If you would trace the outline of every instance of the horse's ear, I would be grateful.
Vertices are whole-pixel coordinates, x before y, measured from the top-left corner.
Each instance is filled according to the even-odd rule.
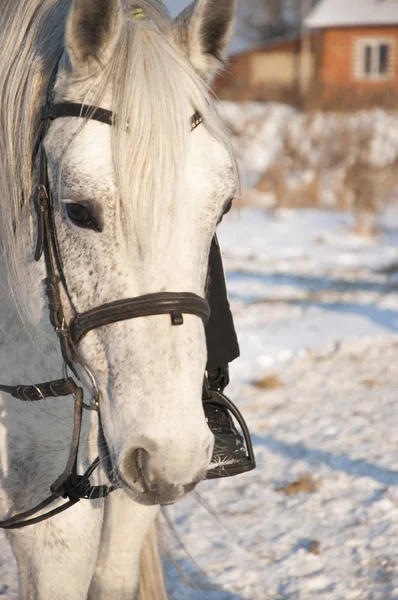
[[[223,65],[228,44],[231,36],[236,5],[236,0],[198,0],[189,6],[173,21],[173,39],[184,52],[194,67],[203,78],[207,79]]]
[[[65,45],[74,71],[78,71],[94,62],[100,65],[106,64],[119,37],[122,26],[123,10],[121,0],[74,0],[67,20]]]

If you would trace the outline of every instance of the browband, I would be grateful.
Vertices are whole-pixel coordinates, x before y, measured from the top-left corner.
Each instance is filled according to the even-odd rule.
[[[42,107],[40,117],[42,121],[52,121],[58,118],[68,117],[81,118],[93,120],[109,125],[114,125],[114,116],[112,111],[106,109],[84,104],[68,102],[63,102],[52,105]],[[190,119],[191,132],[199,126],[203,122],[203,118],[197,110]]]
[[[113,112],[105,109],[89,105],[67,102],[52,105],[43,107],[41,113],[41,120],[54,120],[58,118],[67,117],[83,118],[98,121],[108,125],[113,125]]]

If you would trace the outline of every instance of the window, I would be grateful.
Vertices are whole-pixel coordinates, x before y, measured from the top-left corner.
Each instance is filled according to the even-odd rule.
[[[389,79],[393,74],[394,46],[394,40],[390,39],[377,39],[368,38],[357,40],[356,49],[356,75],[358,79],[374,80]]]

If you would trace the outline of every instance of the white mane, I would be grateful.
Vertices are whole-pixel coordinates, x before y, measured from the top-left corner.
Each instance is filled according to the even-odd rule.
[[[135,19],[130,8],[126,13],[122,32],[110,62],[101,72],[95,102],[99,107],[106,90],[113,89],[112,110],[117,117],[117,123],[112,132],[114,169],[120,197],[120,208],[127,231],[133,230],[141,246],[149,248],[156,238],[157,246],[167,243],[170,223],[177,224],[180,203],[185,200],[180,192],[187,137],[190,131],[187,107],[200,111],[205,120],[205,125],[217,139],[225,141],[225,129],[210,102],[207,87],[167,39],[171,21],[167,12],[157,0],[136,0],[133,6],[141,7],[148,19]],[[32,188],[32,155],[40,128],[38,115],[50,74],[62,52],[65,24],[72,0],[1,0],[0,27],[0,46],[2,53],[0,64],[0,188],[1,207],[0,240],[10,275],[9,285],[18,288],[18,282],[23,275],[22,254],[22,224],[28,222],[27,215],[33,210],[29,205]],[[173,219],[163,217],[172,214]]]

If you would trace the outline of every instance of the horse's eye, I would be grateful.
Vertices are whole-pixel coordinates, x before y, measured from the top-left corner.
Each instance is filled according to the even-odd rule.
[[[222,214],[217,224],[218,226],[222,221],[224,216],[231,210],[233,203],[234,198],[235,197],[231,198],[225,206],[224,206]]]
[[[232,208],[234,198],[231,198],[225,207],[224,206],[223,216],[227,214]]]
[[[66,205],[66,211],[69,218],[75,225],[82,228],[91,229],[98,232],[101,231],[101,227],[95,217],[91,214],[90,210],[86,205],[78,203],[70,203]]]

